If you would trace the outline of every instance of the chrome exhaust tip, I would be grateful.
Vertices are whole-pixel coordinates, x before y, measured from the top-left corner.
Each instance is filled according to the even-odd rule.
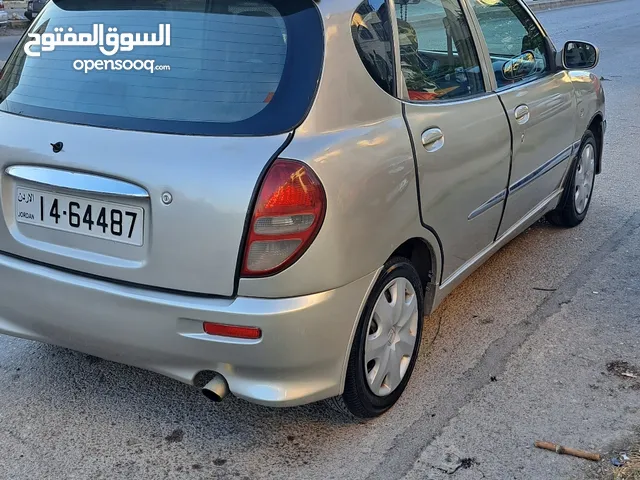
[[[217,403],[221,402],[226,397],[229,392],[229,388],[227,383],[223,376],[219,374],[215,374],[211,381],[208,382],[202,389],[202,393],[210,400]]]

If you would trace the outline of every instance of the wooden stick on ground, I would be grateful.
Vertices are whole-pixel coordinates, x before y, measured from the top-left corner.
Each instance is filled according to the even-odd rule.
[[[536,441],[535,443],[535,447],[555,452],[561,454],[569,455],[593,461],[600,461],[601,457],[599,454],[565,447],[548,442]]]

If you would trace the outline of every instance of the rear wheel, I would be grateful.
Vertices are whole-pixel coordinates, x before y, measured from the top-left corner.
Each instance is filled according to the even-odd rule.
[[[547,220],[554,225],[569,228],[579,225],[586,216],[591,202],[595,179],[595,172],[597,152],[597,146],[595,138],[591,131],[587,131],[583,139],[581,147],[568,175],[566,188],[561,202],[558,207],[547,215]]]
[[[424,293],[419,276],[413,265],[406,259],[397,257],[387,262],[366,303],[354,340],[350,356],[343,395],[332,400],[343,410],[358,418],[372,418],[381,415],[395,404],[405,389],[414,368],[418,353],[422,334],[424,309]]]

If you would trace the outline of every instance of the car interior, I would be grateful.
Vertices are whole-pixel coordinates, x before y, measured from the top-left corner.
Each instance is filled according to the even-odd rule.
[[[411,100],[426,100],[453,99],[475,93],[485,92],[477,54],[471,40],[471,35],[459,12],[444,9],[443,26],[447,39],[447,51],[432,50],[420,40],[415,28],[408,22],[399,18],[398,25],[403,72]],[[544,60],[536,40],[527,32],[523,37],[521,52],[526,53],[510,71],[514,72],[519,67],[522,76],[532,75],[544,70]],[[507,76],[503,73],[505,65],[515,58],[511,55],[490,53],[498,88],[502,88],[515,82],[522,77]],[[421,0],[402,0],[397,2],[401,15],[414,5],[419,5]]]
[[[468,96],[470,91],[477,92],[483,90],[482,78],[479,68],[465,68],[465,64],[470,65],[478,64],[475,60],[475,52],[470,52],[465,42],[460,41],[461,34],[459,25],[452,22],[450,18],[446,17],[442,20],[447,34],[447,52],[421,49],[415,28],[408,22],[398,19],[398,28],[401,40],[401,47],[402,69],[409,94],[410,100],[430,100],[455,98],[459,96]]]

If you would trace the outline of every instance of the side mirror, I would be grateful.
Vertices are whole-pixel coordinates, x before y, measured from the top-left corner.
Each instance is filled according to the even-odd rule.
[[[599,50],[593,45],[589,43],[577,41],[570,41],[565,44],[562,54],[562,64],[567,69],[592,69],[596,67],[599,61]]]
[[[519,55],[505,62],[502,68],[502,73],[505,80],[512,81],[516,81],[527,77],[534,73],[536,68],[536,58],[533,52],[529,51],[525,51]]]

